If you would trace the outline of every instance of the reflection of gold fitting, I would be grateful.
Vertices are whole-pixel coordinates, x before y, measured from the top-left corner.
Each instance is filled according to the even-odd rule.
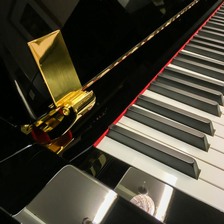
[[[31,125],[24,125],[21,129],[24,133],[28,134],[34,130],[34,127],[45,133],[50,133],[54,130],[54,136],[50,144],[47,144],[52,151],[60,151],[65,146],[59,146],[59,142],[69,142],[67,141],[61,141],[58,138],[62,137],[74,124],[94,106],[96,100],[93,91],[86,91],[82,90],[82,86],[73,64],[62,36],[61,32],[58,30],[28,43],[30,49],[43,78],[53,102],[53,104],[49,106],[50,110]],[[58,130],[58,136],[56,135]]]
[[[52,140],[52,142],[48,144],[43,145],[52,151],[58,154],[59,154],[63,153],[67,145],[68,146],[73,140],[73,138],[70,138],[68,133],[65,134],[56,139]]]

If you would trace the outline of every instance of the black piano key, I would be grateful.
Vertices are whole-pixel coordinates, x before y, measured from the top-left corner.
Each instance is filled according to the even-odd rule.
[[[220,23],[224,22],[224,18],[219,16],[215,16],[211,18],[210,21],[218,22],[222,22]]]
[[[224,50],[224,44],[223,46],[218,43],[210,41],[197,38],[193,38],[190,43],[194,45],[195,46],[201,47],[205,49],[209,49],[213,51],[219,52],[223,52]],[[210,64],[214,64],[211,66],[214,66],[215,62],[213,61],[211,57],[207,57],[207,61],[206,59],[203,60],[208,62],[208,66]],[[222,69],[223,69],[223,62],[221,61],[216,61],[217,67],[215,68]],[[198,50],[199,52],[200,48],[199,50],[197,49],[185,47],[186,51],[188,49]],[[206,50],[205,53],[203,53],[202,51],[202,55],[204,54],[206,56],[205,54],[206,53],[207,54]],[[222,57],[219,55],[218,55],[218,56]]]
[[[203,55],[212,59],[215,59],[223,62],[224,60],[224,52],[223,54],[222,50],[214,50],[208,47],[204,47],[200,46],[195,43],[194,44],[190,43],[187,46],[186,44],[185,50],[186,50],[199,54]]]
[[[186,51],[183,51],[179,52],[178,56],[176,57],[181,58],[188,60],[204,65],[208,66],[213,69],[218,69],[222,71],[224,70],[224,63],[220,61],[215,60],[211,60],[211,58],[205,57],[201,55],[197,54],[193,54],[190,52]],[[208,46],[207,44],[202,44],[194,41],[194,39],[190,42],[192,43],[196,43],[201,46],[205,47],[209,47]],[[224,47],[219,49],[221,50],[219,51],[224,51]],[[210,48],[215,49],[217,45],[215,47],[211,46]]]
[[[220,51],[224,51],[224,44],[223,46],[215,42],[211,42],[201,39],[201,40],[198,38],[193,38],[190,43],[196,44],[196,45],[209,48],[215,50]],[[221,64],[220,62],[219,64]]]
[[[198,179],[200,172],[200,170],[195,159],[172,149],[156,142],[134,133],[118,126],[112,126],[109,131],[107,135],[109,137],[131,148],[152,158],[173,168],[187,175],[196,179]]]
[[[207,26],[203,28],[203,30],[212,31],[213,31],[220,34],[224,34],[224,29],[217,28],[212,26]]]
[[[209,66],[189,60],[182,58],[181,58],[177,56],[177,57],[173,59],[172,64],[197,72],[203,75],[205,75],[219,80],[224,81],[224,76],[223,71],[219,70],[220,69],[215,69]]]
[[[146,111],[139,108],[134,107],[130,107],[127,111],[125,115],[126,116],[147,126],[153,128],[157,130],[173,137],[189,144],[205,151],[208,151],[209,147],[209,146],[206,135],[203,133],[189,127],[173,121],[165,117],[162,117],[156,114],[149,111]]]
[[[198,46],[199,45],[188,43],[190,44],[186,45],[185,50],[186,50],[199,54],[204,55],[204,56],[212,58],[223,62],[224,60],[224,53],[220,51],[214,50],[204,47]]]
[[[200,86],[201,85],[190,83],[192,82],[185,81],[181,79],[167,75],[162,73],[157,77],[157,81],[164,84],[169,85],[182,90],[187,91],[191,93],[196,94],[199,96],[205,97],[205,98],[216,101],[219,105],[223,105],[224,104],[224,100],[223,95],[222,93],[215,90],[210,89],[206,87]]]
[[[143,95],[140,95],[135,103],[135,104],[159,114],[163,116],[165,116],[171,119],[181,123],[198,130],[210,135],[214,135],[215,130],[214,129],[212,122],[208,119],[200,116],[181,109],[171,105],[148,97]]]
[[[215,33],[216,32],[208,31],[201,29],[198,33],[197,35],[202,36],[203,36],[216,40],[223,42],[224,38],[223,35]]]
[[[163,72],[165,74],[188,81],[195,84],[199,84],[202,86],[215,90],[220,91],[223,95],[224,93],[224,83],[219,82],[215,80],[212,80],[202,76],[197,76],[187,71],[184,71],[177,68],[169,67],[169,66],[165,68]]]
[[[219,105],[217,102],[207,99],[203,97],[198,96],[194,94],[181,90],[174,87],[168,86],[157,82],[155,81],[150,84],[149,89],[153,91],[168,97],[175,100],[179,101],[186,104],[204,111],[214,115],[217,116],[221,116],[221,113]]]
[[[216,45],[223,47],[224,47],[224,42],[222,41],[221,41],[207,37],[205,36],[198,35],[194,36],[193,40],[197,40],[204,41],[204,42]]]
[[[210,19],[210,20],[217,17],[222,18],[224,21],[224,15],[223,17],[224,10],[223,9],[219,9]]]
[[[211,27],[216,28],[221,31],[218,32],[217,30],[218,33],[222,32],[221,33],[224,31],[224,24],[219,22],[216,22],[211,20],[207,22],[206,26],[203,27],[203,29],[207,27]],[[215,29],[214,32],[216,32]]]
[[[222,12],[221,11],[220,9],[218,12],[217,11],[215,15],[222,17],[224,16],[224,13]]]

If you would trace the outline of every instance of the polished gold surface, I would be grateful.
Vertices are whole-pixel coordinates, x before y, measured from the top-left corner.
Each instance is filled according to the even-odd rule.
[[[26,134],[31,133],[40,144],[44,144],[47,148],[59,155],[74,138],[69,134],[72,126],[89,111],[91,110],[95,103],[96,99],[93,91],[84,91],[80,82],[77,74],[60,31],[58,30],[28,43],[28,45],[50,93],[53,103],[46,109],[46,113],[39,117],[33,124],[27,125],[23,125],[20,130]],[[50,137],[52,132],[54,131],[53,138]]]
[[[38,128],[44,132],[49,132],[56,128],[63,120],[66,117],[70,117],[70,124],[68,127],[64,127],[64,129],[63,134],[67,132],[76,122],[79,119],[83,116],[89,111],[91,110],[95,103],[96,98],[92,90],[90,92],[78,90],[79,91],[72,92],[60,100],[60,103],[61,107],[59,107],[50,111],[50,112],[43,116],[34,123],[34,126]],[[71,109],[74,113],[71,114]]]
[[[30,49],[39,68],[45,82],[51,95],[53,101],[56,107],[60,106],[57,102],[66,95],[71,92],[81,89],[82,87],[77,74],[70,57],[66,46],[63,39],[61,32],[58,30],[47,35],[32,41],[28,43]]]
[[[68,134],[70,133],[65,133],[65,134],[56,139],[52,140],[52,142],[48,144],[45,145],[45,147],[57,154],[59,154],[63,153],[66,149],[66,148],[74,139]]]

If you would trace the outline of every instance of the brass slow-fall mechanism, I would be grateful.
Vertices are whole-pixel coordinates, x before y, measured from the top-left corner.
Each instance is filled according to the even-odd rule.
[[[94,106],[96,100],[93,91],[84,91],[77,74],[62,36],[61,32],[58,30],[47,35],[27,43],[39,69],[52,99],[52,103],[44,115],[39,118],[32,124],[22,126],[22,131],[27,134],[31,133],[37,142],[43,144],[56,153],[61,153],[68,144],[73,140],[69,129]]]

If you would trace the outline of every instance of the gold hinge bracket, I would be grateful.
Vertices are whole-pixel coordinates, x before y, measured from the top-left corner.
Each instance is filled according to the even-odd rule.
[[[50,110],[45,114],[36,120],[33,124],[27,125],[22,125],[21,130],[26,134],[30,133],[36,129],[48,135],[54,130],[54,137],[53,141],[46,143],[51,145],[50,149],[55,149],[52,151],[61,152],[61,147],[55,146],[52,147],[52,142],[56,141],[58,145],[57,138],[60,138],[65,135],[76,122],[90,110],[91,110],[95,103],[96,98],[93,91],[84,91],[72,61],[60,30],[57,30],[49,34],[29,42],[28,45],[38,67],[52,99],[52,105],[49,105]],[[55,134],[58,128],[60,130],[56,138]],[[66,123],[63,127],[63,122]]]

